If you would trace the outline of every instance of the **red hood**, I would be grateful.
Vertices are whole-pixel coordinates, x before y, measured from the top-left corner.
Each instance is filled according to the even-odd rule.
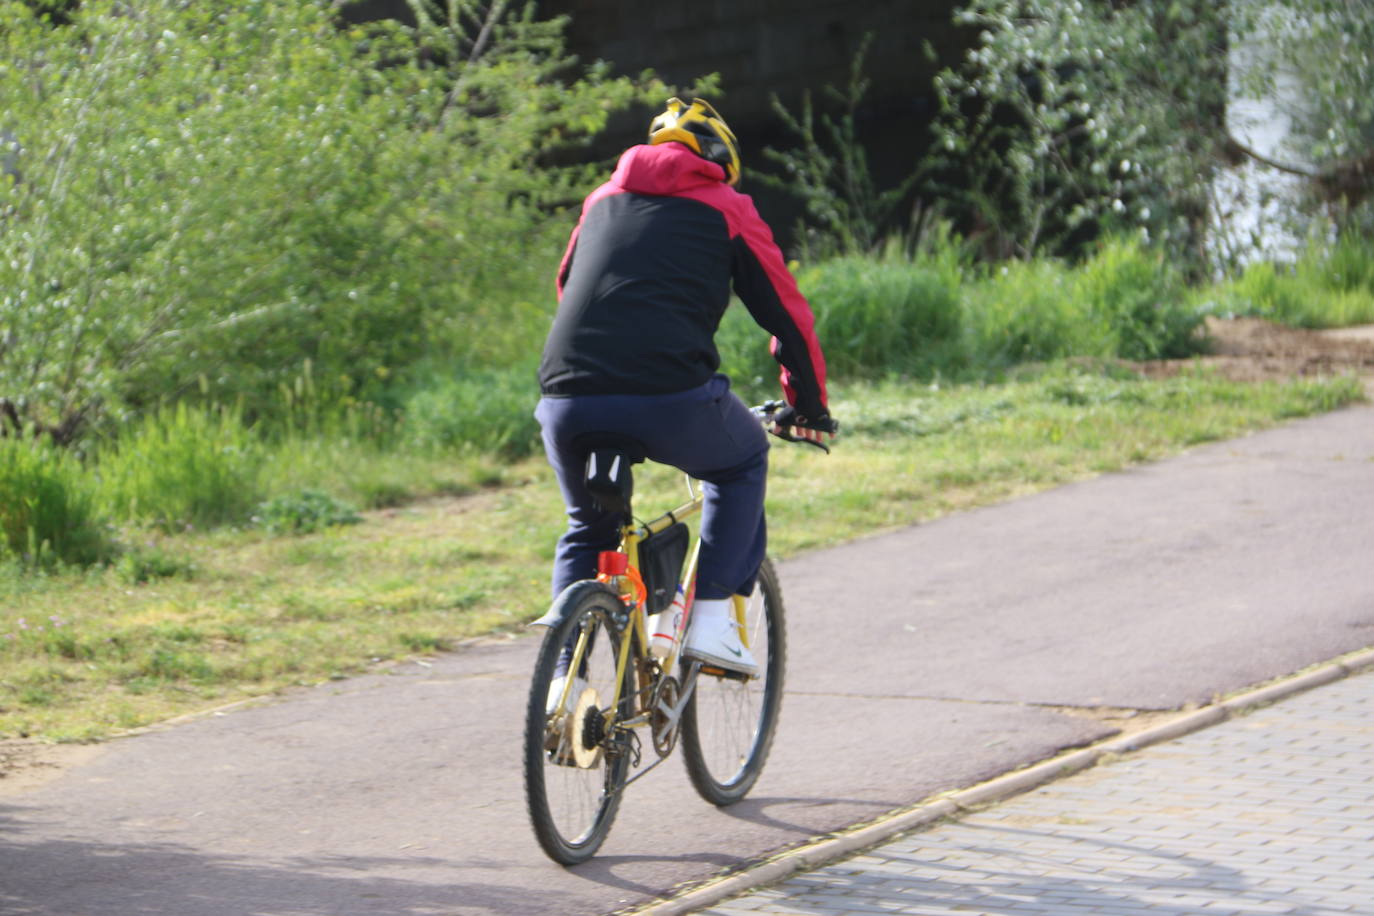
[[[691,188],[722,183],[726,177],[723,167],[702,158],[681,143],[670,142],[656,145],[636,145],[623,152],[611,181],[628,192],[658,195],[676,194]]]

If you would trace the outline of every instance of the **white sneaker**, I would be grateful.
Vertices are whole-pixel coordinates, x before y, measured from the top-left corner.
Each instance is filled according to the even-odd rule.
[[[734,672],[752,675],[758,671],[758,665],[749,649],[743,645],[734,619],[733,615],[724,617],[710,616],[703,618],[694,618],[690,621],[683,654]]]
[[[568,676],[564,675],[555,678],[550,684],[546,701],[546,715],[554,714],[559,699]],[[588,686],[588,682],[582,678],[575,678],[564,704],[564,711],[569,714],[574,711],[581,696]]]

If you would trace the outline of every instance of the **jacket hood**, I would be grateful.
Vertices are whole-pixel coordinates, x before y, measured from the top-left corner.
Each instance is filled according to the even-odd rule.
[[[723,167],[702,158],[681,143],[670,142],[654,145],[636,145],[623,152],[611,181],[632,193],[663,195],[674,194],[691,188],[714,184],[724,184],[725,174]]]

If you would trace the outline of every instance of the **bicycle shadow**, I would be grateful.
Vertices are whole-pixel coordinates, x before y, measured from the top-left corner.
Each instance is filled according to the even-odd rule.
[[[651,884],[626,878],[621,873],[628,870],[656,872],[654,865],[703,865],[713,869],[710,874],[680,884],[692,886],[744,869],[786,850],[825,837],[829,830],[836,830],[853,823],[852,813],[855,807],[871,809],[874,817],[900,807],[895,803],[865,799],[779,796],[748,798],[727,808],[714,809],[716,813],[755,827],[763,827],[781,834],[779,841],[766,850],[747,856],[705,851],[681,853],[619,855],[602,853],[588,862],[568,868],[567,872],[581,879],[650,897],[658,897],[668,892],[662,884]],[[827,827],[783,816],[777,809],[799,808],[814,809],[831,805],[844,806]]]
[[[870,817],[876,817],[899,809],[910,803],[891,800],[827,797],[774,796],[748,797],[731,807],[717,809],[720,814],[760,826],[774,828],[788,833],[804,835],[809,838],[822,836],[832,830],[862,822],[867,819],[862,813],[855,815],[854,810],[871,812]],[[799,809],[808,810],[823,809],[831,805],[845,807],[845,813],[834,824],[818,828],[817,823],[785,818],[774,809]]]
[[[674,855],[636,854],[632,855],[600,855],[587,862],[565,868],[568,874],[595,884],[643,896],[652,899],[673,893],[673,888],[667,887],[661,882],[648,883],[623,877],[618,871],[629,870],[642,871],[648,865],[650,873],[655,873],[651,866],[671,864],[675,865],[694,864],[710,867],[709,879],[738,870],[753,863],[725,853],[703,852]],[[682,883],[686,886],[698,885],[702,879],[694,879]]]

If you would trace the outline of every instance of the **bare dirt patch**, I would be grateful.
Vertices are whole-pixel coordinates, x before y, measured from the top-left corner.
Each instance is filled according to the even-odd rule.
[[[1374,393],[1374,326],[1319,331],[1288,327],[1254,318],[1221,319],[1209,318],[1206,327],[1209,349],[1208,355],[1186,360],[1166,360],[1134,365],[1146,376],[1154,378],[1167,377],[1200,365],[1211,368],[1224,377],[1238,381],[1260,381],[1306,377],[1328,377],[1352,374],[1363,377],[1367,389]]]

